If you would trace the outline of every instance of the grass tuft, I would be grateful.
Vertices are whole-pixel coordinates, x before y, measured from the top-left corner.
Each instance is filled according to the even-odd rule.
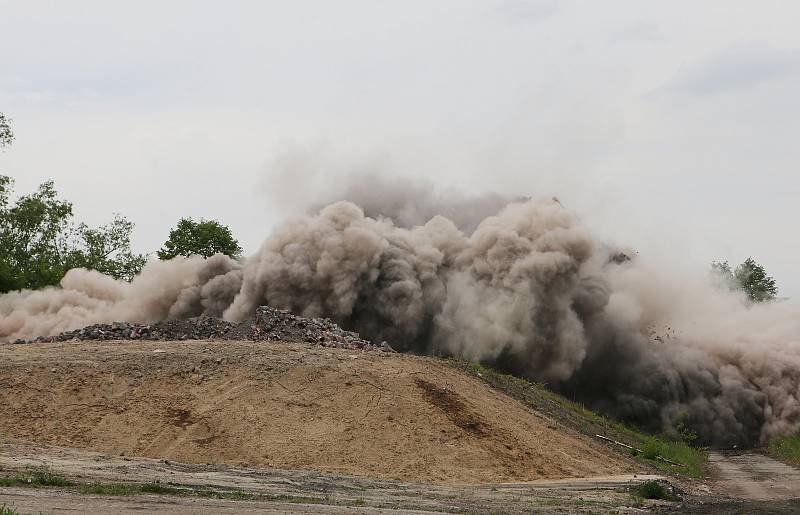
[[[14,476],[0,477],[0,487],[16,487],[20,486],[35,487],[70,487],[75,485],[75,483],[59,475],[54,474],[47,469],[38,469],[26,474],[19,474]]]
[[[5,503],[0,506],[0,515],[20,515],[18,511],[11,506],[6,505]]]

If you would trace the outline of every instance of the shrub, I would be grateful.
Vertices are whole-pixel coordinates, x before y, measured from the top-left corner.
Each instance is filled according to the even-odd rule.
[[[654,480],[650,480],[640,484],[633,488],[633,494],[638,497],[645,499],[670,500],[674,500],[675,498],[670,489],[659,482]]]

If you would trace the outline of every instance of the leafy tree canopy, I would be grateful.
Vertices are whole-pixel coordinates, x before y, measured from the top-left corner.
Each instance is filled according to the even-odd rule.
[[[34,289],[58,284],[68,270],[77,267],[91,268],[120,279],[130,280],[140,271],[146,261],[146,256],[131,253],[130,240],[133,224],[117,214],[112,222],[98,228],[91,228],[84,224],[74,224],[72,203],[59,199],[52,180],[41,184],[36,192],[11,200],[13,181],[10,177],[0,175],[0,292],[24,289]]]
[[[113,277],[130,281],[140,272],[147,260],[146,255],[133,254],[130,247],[130,237],[135,225],[119,214],[115,214],[113,219],[109,224],[96,228],[90,228],[85,223],[78,226],[77,231],[81,245],[79,249],[73,250],[69,258],[70,268],[79,267],[93,269]]]
[[[0,113],[0,150],[4,147],[8,146],[13,142],[14,138],[14,134],[11,128],[10,124],[10,120],[2,113]]]
[[[774,299],[778,290],[775,280],[767,274],[763,266],[758,263],[750,256],[733,270],[728,262],[712,262],[711,267],[714,274],[723,284],[731,289],[742,290],[752,302],[761,302]]]
[[[182,218],[174,229],[170,231],[169,237],[162,249],[158,251],[158,257],[163,260],[171,259],[179,255],[183,256],[198,255],[207,258],[220,252],[233,258],[238,258],[241,254],[242,250],[229,228],[214,220],[206,220],[202,219],[198,222],[190,218]]]

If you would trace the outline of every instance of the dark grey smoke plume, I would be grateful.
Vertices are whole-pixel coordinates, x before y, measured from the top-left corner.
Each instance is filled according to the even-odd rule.
[[[265,303],[309,316],[326,315],[374,340],[385,339],[406,350],[447,353],[496,365],[558,388],[603,411],[655,430],[671,429],[679,419],[697,431],[706,442],[720,445],[756,443],[773,434],[800,429],[800,316],[785,304],[747,306],[737,294],[714,288],[707,279],[671,273],[640,258],[624,260],[593,240],[574,215],[554,200],[523,201],[458,199],[436,210],[437,198],[413,187],[379,193],[366,211],[352,202],[334,202],[312,215],[295,217],[280,225],[244,266],[222,256],[150,263],[131,284],[119,283],[93,272],[72,270],[59,288],[0,296],[0,337],[9,339],[54,333],[96,322],[120,320],[143,322],[208,313],[236,321],[251,315],[256,306]],[[668,325],[675,329],[665,341],[651,339],[651,331]],[[436,212],[451,210],[458,223]],[[479,224],[470,217],[480,213]]]

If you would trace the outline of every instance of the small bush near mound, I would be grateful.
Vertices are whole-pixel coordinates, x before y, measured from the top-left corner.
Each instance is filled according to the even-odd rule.
[[[0,515],[19,515],[19,512],[12,507],[5,504],[3,504],[0,508]]]
[[[775,457],[786,462],[791,463],[796,465],[800,465],[800,432],[793,435],[778,437],[771,439],[768,446],[769,453]]]
[[[651,480],[638,485],[632,489],[632,495],[645,499],[665,500],[670,501],[675,500],[675,497],[668,487],[657,481]]]

